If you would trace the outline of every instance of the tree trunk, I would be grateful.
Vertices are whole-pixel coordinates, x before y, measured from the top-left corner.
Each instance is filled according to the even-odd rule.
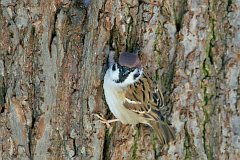
[[[170,159],[238,159],[240,155],[240,23],[240,1],[235,0],[223,1],[191,1],[183,0],[179,1],[163,0],[66,0],[58,1],[38,0],[30,1],[2,0],[0,8],[0,153],[0,159],[91,159],[95,160],[104,159]],[[161,86],[168,107],[172,109],[170,119],[172,124],[176,129],[176,140],[168,145],[161,146],[154,137],[151,129],[145,125],[131,126],[117,122],[107,129],[93,113],[101,113],[108,119],[113,118],[105,101],[102,86],[103,78],[106,68],[107,59],[110,48],[116,52],[140,50],[146,58],[146,65],[152,72],[155,78]]]

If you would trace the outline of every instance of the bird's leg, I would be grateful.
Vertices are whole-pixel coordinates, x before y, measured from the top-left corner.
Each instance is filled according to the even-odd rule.
[[[107,128],[110,128],[111,127],[110,123],[116,122],[120,120],[119,119],[115,119],[109,120],[105,119],[103,115],[100,113],[98,114],[93,114],[100,119],[99,121],[104,124],[106,124]]]

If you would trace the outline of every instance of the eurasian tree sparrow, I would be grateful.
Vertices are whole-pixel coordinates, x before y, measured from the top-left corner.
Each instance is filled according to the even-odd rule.
[[[164,117],[161,109],[165,107],[164,104],[164,99],[161,91],[157,88],[144,70],[137,54],[124,52],[120,54],[118,62],[113,61],[113,52],[111,52],[109,60],[109,67],[105,73],[103,86],[105,95],[106,101],[111,111],[117,119],[113,120],[108,120],[109,123],[120,120],[124,124],[136,124],[141,123],[146,124],[152,127],[155,131],[160,142],[160,143],[164,144],[174,139],[175,135],[174,130],[169,126]]]

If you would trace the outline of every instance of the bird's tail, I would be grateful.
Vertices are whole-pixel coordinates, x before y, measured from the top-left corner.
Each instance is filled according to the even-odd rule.
[[[156,133],[159,140],[161,144],[166,144],[171,141],[175,139],[175,133],[174,129],[165,122],[157,121],[151,121],[149,122],[151,126]]]

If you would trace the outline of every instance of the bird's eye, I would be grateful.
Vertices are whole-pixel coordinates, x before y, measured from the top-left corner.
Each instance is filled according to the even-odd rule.
[[[115,71],[116,69],[115,63],[112,67],[112,70]]]
[[[130,71],[129,70],[127,67],[123,67],[122,70],[122,74],[124,75],[128,75]]]
[[[127,71],[122,74],[124,75],[128,75],[129,73],[129,71]]]

